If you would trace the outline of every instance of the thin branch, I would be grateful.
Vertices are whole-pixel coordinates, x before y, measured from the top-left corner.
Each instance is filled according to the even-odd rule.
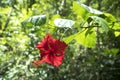
[[[59,5],[57,0],[55,0],[55,6],[56,10],[55,13],[58,14],[59,14],[60,10],[59,12]]]
[[[100,48],[100,43],[99,34],[100,36],[99,32],[99,28],[97,26],[96,31],[96,37],[97,41],[96,39],[96,45],[99,50]]]
[[[85,28],[96,27],[101,27],[99,26],[88,26],[86,27],[79,27],[81,28]]]
[[[10,21],[11,13],[12,15],[13,8],[11,7],[10,11],[9,11],[7,19],[3,30],[4,31],[7,29],[9,21]]]

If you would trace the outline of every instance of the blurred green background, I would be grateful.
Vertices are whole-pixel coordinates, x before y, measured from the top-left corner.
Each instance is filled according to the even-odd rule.
[[[120,4],[120,0],[0,0],[0,80],[120,80]],[[62,40],[68,44],[65,54],[64,60],[62,65],[56,68],[48,64],[44,63],[38,67],[32,66],[32,61],[38,60],[40,56],[39,50],[36,49],[36,44],[41,40],[42,40],[47,33],[50,33],[54,38]]]

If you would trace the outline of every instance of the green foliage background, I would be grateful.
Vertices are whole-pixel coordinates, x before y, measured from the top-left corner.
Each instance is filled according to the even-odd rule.
[[[120,10],[119,12],[120,7],[119,5],[120,1],[118,0],[61,0],[0,0],[0,80],[119,80],[120,78],[120,40]],[[38,42],[44,38],[44,37],[48,32],[55,38],[60,39],[64,41],[68,44],[65,54],[64,60],[62,65],[56,68],[48,64],[43,64],[38,67],[32,66],[32,61],[38,60],[40,56],[39,57],[39,52],[35,47]]]

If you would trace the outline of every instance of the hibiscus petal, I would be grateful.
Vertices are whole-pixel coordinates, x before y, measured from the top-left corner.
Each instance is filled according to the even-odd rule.
[[[43,62],[45,62],[54,66],[57,67],[62,64],[62,61],[64,56],[62,55],[63,56],[59,56],[47,55]]]
[[[63,55],[61,56],[54,56],[53,64],[56,68],[57,67],[63,63],[62,61],[64,56]]]
[[[36,45],[36,49],[37,48],[40,50],[44,50],[42,49],[47,50],[49,48],[48,44],[49,44],[48,40],[49,42],[49,38],[51,38],[50,34],[47,34],[43,40]]]
[[[55,46],[56,50],[56,53],[64,53],[65,49],[67,46],[67,44],[63,42],[62,42],[59,40],[57,40],[55,44],[56,44],[56,48]]]

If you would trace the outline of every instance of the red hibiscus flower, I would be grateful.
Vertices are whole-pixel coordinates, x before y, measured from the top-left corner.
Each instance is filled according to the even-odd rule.
[[[34,65],[39,65],[44,62],[49,63],[47,64],[51,64],[56,67],[57,67],[62,64],[62,61],[64,57],[65,49],[67,46],[67,44],[59,40],[52,38],[50,34],[47,34],[43,40],[36,45],[36,49],[37,47],[39,49],[41,54],[40,55],[40,60],[34,62],[33,61]]]

